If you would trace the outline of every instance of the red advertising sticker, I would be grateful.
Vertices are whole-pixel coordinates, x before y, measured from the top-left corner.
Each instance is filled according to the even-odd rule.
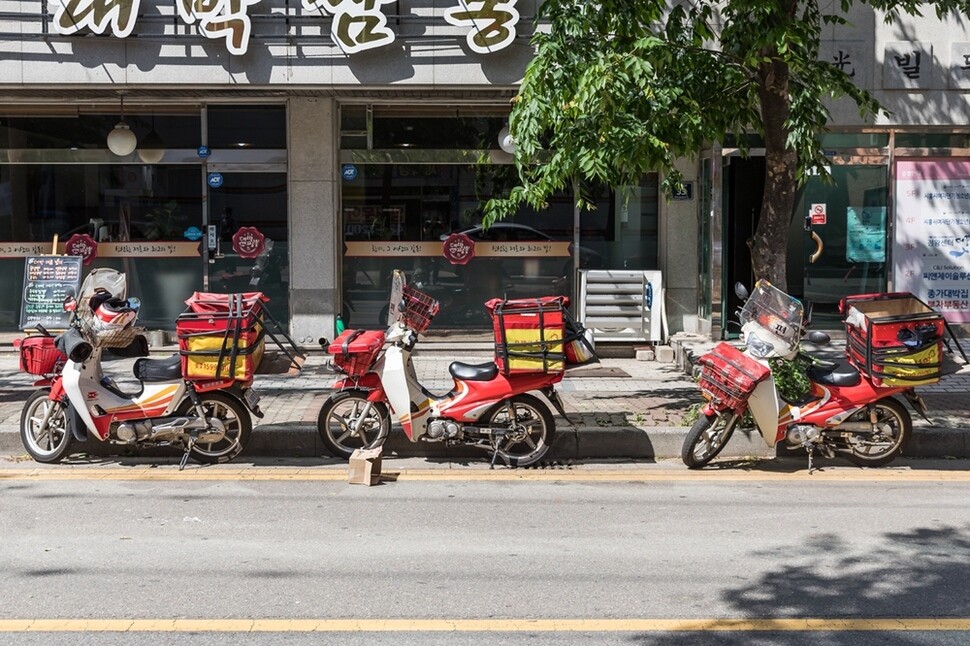
[[[232,237],[232,248],[240,257],[249,259],[258,257],[265,247],[265,237],[259,230],[254,227],[240,227]]]
[[[443,255],[448,262],[454,265],[466,265],[475,255],[475,243],[470,237],[462,233],[453,233],[447,237],[443,244]]]
[[[73,234],[65,243],[65,253],[69,255],[82,257],[83,261],[83,265],[88,266],[97,256],[97,243],[89,234]]]

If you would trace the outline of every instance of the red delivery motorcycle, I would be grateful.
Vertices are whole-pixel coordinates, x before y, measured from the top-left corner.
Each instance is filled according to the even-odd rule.
[[[333,385],[335,391],[323,405],[317,421],[322,442],[334,456],[348,458],[356,448],[376,448],[385,441],[394,416],[411,442],[426,441],[475,446],[491,453],[492,467],[500,457],[507,466],[526,466],[536,463],[547,453],[555,438],[554,417],[546,404],[530,392],[540,392],[566,418],[555,384],[563,379],[568,354],[578,349],[577,361],[588,359],[591,348],[586,336],[573,340],[565,339],[565,297],[505,301],[496,299],[486,304],[493,317],[497,343],[495,360],[478,365],[455,361],[448,367],[454,383],[448,392],[437,396],[419,384],[411,357],[420,334],[425,331],[440,308],[436,299],[408,286],[403,272],[395,270],[392,282],[388,331],[346,330],[328,346],[335,369],[344,373]]]
[[[21,342],[21,369],[40,378],[34,385],[40,389],[28,398],[21,417],[21,438],[28,453],[38,462],[57,463],[69,454],[76,442],[94,441],[136,446],[175,446],[185,450],[179,467],[183,469],[189,456],[202,463],[226,462],[237,456],[246,446],[252,427],[250,413],[262,418],[257,393],[252,389],[253,370],[262,348],[263,318],[259,310],[264,298],[260,295],[246,295],[196,294],[189,300],[190,310],[178,320],[181,352],[165,359],[147,359],[147,344],[134,324],[137,311],[125,297],[126,285],[123,274],[107,269],[96,269],[87,277],[76,302],[71,328],[55,340],[51,335],[29,336]],[[108,349],[139,357],[132,368],[139,385],[136,391],[126,392],[102,370],[102,353]]]
[[[700,358],[700,388],[708,400],[687,436],[682,449],[682,461],[690,468],[704,467],[719,454],[748,411],[769,448],[780,442],[807,450],[810,472],[815,451],[830,459],[840,453],[859,466],[882,466],[892,461],[902,451],[913,430],[911,416],[898,397],[904,398],[925,419],[926,407],[913,386],[937,382],[941,378],[943,318],[910,294],[879,294],[845,298],[841,307],[852,310],[847,323],[848,362],[823,361],[800,350],[803,333],[803,308],[801,302],[764,281],[759,281],[751,297],[738,285],[739,298],[746,299],[740,313],[744,352],[724,342]],[[777,389],[769,358],[798,359],[808,368],[809,392],[799,400],[787,400]],[[828,343],[829,336],[821,332],[810,332],[807,339],[816,344]],[[893,300],[892,316],[879,313]]]

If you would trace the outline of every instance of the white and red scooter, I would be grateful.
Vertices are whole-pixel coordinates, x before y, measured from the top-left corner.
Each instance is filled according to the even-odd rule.
[[[917,301],[919,313],[893,317],[890,328],[893,336],[874,351],[870,339],[868,352],[849,354],[850,361],[825,361],[800,351],[803,330],[803,303],[764,281],[759,281],[750,297],[740,285],[738,296],[746,300],[740,314],[744,352],[724,342],[700,358],[699,385],[708,400],[685,440],[681,457],[689,468],[702,468],[720,453],[748,411],[769,448],[781,443],[807,450],[810,472],[815,451],[828,458],[842,455],[858,466],[880,466],[889,463],[902,452],[912,432],[912,417],[899,398],[903,398],[925,418],[927,408],[913,386],[940,380],[943,318]],[[777,385],[770,361],[774,359],[793,360],[797,358],[803,363],[809,383],[808,393],[797,399],[786,399]],[[914,347],[894,343],[897,332],[901,337],[924,326],[927,319],[933,322],[925,339]],[[827,333],[809,332],[807,339],[818,346],[829,341]],[[864,295],[878,302],[901,294]],[[881,353],[882,359],[862,370],[855,364],[873,363],[872,355]]]
[[[426,329],[439,309],[438,301],[407,286],[404,273],[396,269],[393,277],[388,331],[346,331],[328,346],[337,369],[345,373],[333,386],[334,392],[324,404],[318,418],[318,427],[323,443],[335,456],[349,458],[356,448],[374,448],[382,445],[390,430],[392,418],[398,421],[411,442],[431,441],[480,447],[492,454],[492,465],[500,457],[508,466],[528,466],[543,458],[554,441],[556,427],[549,406],[530,392],[539,391],[565,417],[563,406],[554,387],[564,376],[564,365],[553,358],[554,369],[525,372],[505,372],[494,360],[483,364],[450,363],[449,369],[454,384],[446,394],[434,395],[418,382],[411,356],[420,333]],[[560,333],[558,350],[562,353],[562,337]]]
[[[63,460],[79,442],[103,442],[135,446],[174,446],[184,450],[180,467],[184,467],[189,455],[199,462],[214,463],[229,461],[245,448],[252,426],[249,410],[261,418],[257,395],[251,388],[251,383],[231,378],[204,380],[183,378],[180,354],[164,359],[138,358],[132,370],[139,383],[136,391],[125,392],[102,370],[102,354],[106,349],[136,347],[139,329],[134,327],[136,308],[127,300],[125,275],[103,268],[92,272],[81,287],[71,328],[55,340],[50,335],[30,336],[21,342],[21,368],[42,378],[33,384],[39,388],[25,403],[21,419],[21,437],[25,448],[37,462],[54,463]]]

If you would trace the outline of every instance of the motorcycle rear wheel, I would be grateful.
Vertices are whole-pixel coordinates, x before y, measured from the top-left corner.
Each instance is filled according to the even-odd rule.
[[[702,416],[695,422],[685,438],[681,456],[684,463],[688,468],[695,469],[705,466],[721,452],[731,437],[739,421],[741,416],[731,410],[726,410],[711,416]]]
[[[850,452],[847,457],[854,464],[861,466],[882,466],[891,462],[902,452],[912,433],[912,419],[907,409],[898,401],[892,398],[885,398],[873,403],[877,420],[877,442],[870,441],[866,435],[860,441],[857,437],[849,443]],[[868,421],[869,417],[868,407],[864,407],[846,421]]]
[[[350,429],[351,422],[359,419],[366,407],[368,392],[361,390],[344,390],[333,394],[325,402],[318,416],[318,431],[325,447],[334,457],[349,459],[354,451],[361,448],[377,448],[383,444],[390,430],[390,417],[386,405],[381,402],[372,402],[370,410],[365,418],[359,421],[356,433]]]
[[[244,404],[235,397],[216,391],[198,394],[207,418],[213,417],[219,419],[225,426],[225,437],[217,442],[203,444],[199,443],[194,444],[190,455],[197,462],[211,464],[228,462],[240,454],[248,443],[252,428],[252,423],[249,413]],[[190,399],[186,399],[179,408],[178,415],[188,415],[195,411]]]
[[[547,406],[540,400],[532,395],[520,394],[506,400],[491,412],[485,422],[488,427],[505,429],[508,436],[498,440],[498,456],[510,466],[521,467],[532,465],[542,459],[552,445],[555,437],[555,423],[552,415]]]
[[[20,428],[22,443],[27,451],[35,461],[42,463],[57,463],[70,453],[74,441],[67,425],[67,408],[65,402],[49,400],[47,390],[40,390],[31,394],[23,407]],[[45,428],[41,426],[45,416],[53,406]]]

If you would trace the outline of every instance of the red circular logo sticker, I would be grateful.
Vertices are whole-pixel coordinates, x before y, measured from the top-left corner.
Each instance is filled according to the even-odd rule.
[[[455,233],[448,236],[443,243],[443,255],[448,262],[454,265],[466,265],[475,255],[475,242],[468,236],[461,233]]]
[[[259,230],[254,227],[240,227],[232,237],[232,248],[240,257],[249,259],[258,257],[265,247],[265,237]]]
[[[69,255],[82,257],[84,266],[89,265],[97,257],[97,243],[89,234],[73,234],[65,243],[65,253]]]

